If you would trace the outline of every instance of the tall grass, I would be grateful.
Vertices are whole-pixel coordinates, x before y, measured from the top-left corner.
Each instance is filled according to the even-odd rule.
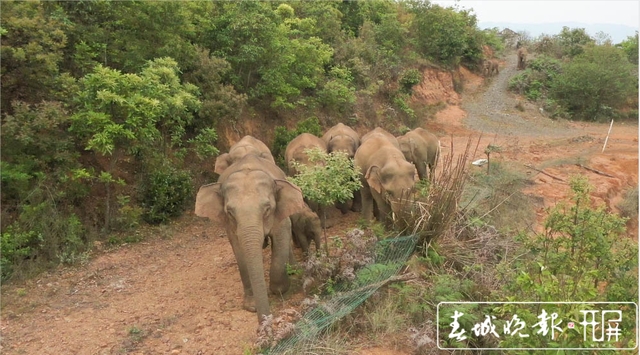
[[[477,151],[480,140],[480,136],[475,144],[473,138],[469,137],[463,151],[456,155],[452,139],[450,153],[442,157],[438,164],[440,168],[429,181],[421,181],[418,185],[418,191],[412,197],[403,200],[406,204],[405,213],[397,218],[394,225],[404,233],[416,235],[420,238],[418,244],[426,252],[428,245],[436,240],[452,229],[458,215],[460,201],[468,176],[468,161]]]

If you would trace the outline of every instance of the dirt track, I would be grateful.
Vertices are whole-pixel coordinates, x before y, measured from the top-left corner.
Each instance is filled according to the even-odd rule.
[[[152,238],[142,243],[124,246],[108,252],[100,252],[85,266],[59,269],[29,281],[2,286],[2,354],[111,354],[122,353],[145,354],[239,354],[252,343],[255,337],[256,314],[241,310],[242,290],[234,256],[221,228],[188,214],[169,228],[169,239]],[[570,174],[583,173],[597,186],[595,197],[614,208],[627,188],[638,185],[638,124],[615,125],[605,154],[600,153],[608,125],[557,122],[541,116],[535,106],[526,103],[526,111],[522,113],[514,109],[517,98],[506,92],[506,85],[515,68],[514,56],[509,56],[499,75],[492,79],[485,90],[464,92],[462,108],[450,105],[425,125],[440,133],[445,155],[452,136],[457,146],[462,146],[470,133],[484,132],[482,147],[490,142],[505,147],[501,159],[542,167],[551,174],[566,179]],[[566,195],[567,185],[532,170],[530,176],[531,184],[525,192],[541,198],[546,207]],[[272,307],[277,308],[300,301],[301,295],[295,289],[284,298],[271,297]],[[589,172],[572,164],[579,157],[584,164],[611,174],[617,178],[610,178]],[[357,214],[351,214],[330,230],[330,235],[337,233],[357,220]],[[628,233],[637,239],[637,231],[635,227]],[[537,212],[542,216],[541,205]]]

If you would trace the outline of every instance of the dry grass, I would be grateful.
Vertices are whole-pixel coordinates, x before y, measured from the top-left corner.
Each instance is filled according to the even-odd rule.
[[[474,140],[470,137],[462,153],[456,156],[452,139],[450,153],[443,157],[439,163],[441,168],[432,179],[426,182],[421,182],[423,186],[413,199],[403,199],[407,205],[405,209],[406,213],[396,219],[396,227],[401,226],[402,233],[417,235],[419,239],[419,245],[423,246],[425,251],[430,244],[451,230],[458,214],[460,200],[466,184],[469,157],[472,156],[472,147],[477,151],[480,140],[479,136],[474,148]]]

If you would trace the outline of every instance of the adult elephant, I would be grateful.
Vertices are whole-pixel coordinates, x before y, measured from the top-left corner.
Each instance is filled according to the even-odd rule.
[[[428,177],[432,179],[435,171],[440,154],[440,142],[436,136],[423,128],[417,128],[397,138],[400,146],[400,149],[404,155],[407,161],[412,162],[416,167],[420,179],[424,179]],[[429,173],[427,176],[427,169]]]
[[[327,152],[342,151],[348,154],[349,158],[353,158],[360,144],[360,138],[357,132],[342,123],[338,123],[327,131],[322,138],[326,143],[327,147]]]
[[[270,291],[276,294],[287,292],[289,286],[286,265],[290,259],[291,245],[291,224],[289,216],[303,211],[305,207],[300,189],[286,180],[284,172],[268,159],[249,154],[226,169],[220,177],[217,183],[202,186],[197,195],[195,207],[195,215],[223,222],[237,261],[244,290],[243,308],[250,311],[257,311],[259,323],[270,312],[263,265],[262,248],[266,236],[271,237],[272,253],[270,275]]]
[[[369,132],[362,137],[361,141],[361,145],[365,143],[370,138],[378,135],[382,135],[386,137],[390,143],[391,143],[397,148],[399,148],[399,144],[395,136],[390,133],[382,128],[378,127],[375,128],[375,129]]]
[[[338,123],[327,131],[322,138],[327,143],[327,152],[330,153],[337,151],[345,152],[349,158],[353,158],[357,150],[361,143],[360,137],[356,131],[342,123]],[[336,207],[344,214],[348,212],[350,208],[353,212],[359,212],[361,208],[360,194],[356,191],[352,200],[341,203],[336,203]]]
[[[275,161],[269,148],[261,141],[252,136],[249,135],[245,136],[231,147],[228,153],[221,154],[217,158],[215,164],[214,172],[221,175],[227,168],[237,161],[238,161],[248,154],[253,154],[270,161],[270,162],[275,163]]]
[[[387,221],[391,211],[399,215],[404,205],[403,200],[409,197],[412,192],[415,182],[415,166],[408,162],[398,147],[392,143],[384,133],[373,133],[364,141],[356,152],[354,162],[363,174],[361,180],[363,186],[361,190],[362,206],[362,216],[367,220],[373,220],[373,203],[374,199],[379,211],[378,220]]]
[[[522,47],[518,49],[517,54],[517,69],[519,70],[523,70],[526,68],[526,64],[528,52],[527,52],[526,48]]]
[[[325,152],[327,151],[327,146],[324,140],[312,134],[306,133],[302,133],[292,140],[287,146],[285,153],[285,160],[289,175],[292,176],[298,173],[293,166],[293,161],[296,161],[304,165],[308,165],[310,162],[309,158],[305,152],[307,149],[318,148]]]

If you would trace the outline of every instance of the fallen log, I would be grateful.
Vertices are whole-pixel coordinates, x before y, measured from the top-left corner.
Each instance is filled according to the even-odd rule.
[[[585,169],[601,175],[612,178],[616,178],[616,177],[612,175],[595,169],[585,166],[581,164],[576,164],[576,165]]]
[[[530,169],[537,171],[554,179],[560,181],[564,182],[566,181],[558,177],[552,175],[542,170],[536,168],[530,165],[526,164],[524,166]]]

